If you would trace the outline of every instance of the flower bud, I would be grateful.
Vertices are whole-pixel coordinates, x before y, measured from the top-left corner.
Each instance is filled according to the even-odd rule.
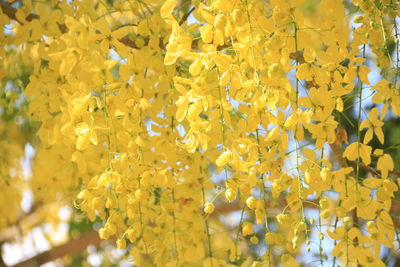
[[[225,196],[228,201],[231,202],[235,200],[236,198],[237,193],[234,189],[230,188],[228,188],[225,192]]]
[[[252,196],[248,197],[246,200],[246,204],[250,210],[251,208],[253,211],[256,207],[257,202],[255,198]]]
[[[214,204],[213,204],[209,202],[208,202],[205,204],[204,211],[206,214],[210,214],[213,213],[213,212],[215,208]]]

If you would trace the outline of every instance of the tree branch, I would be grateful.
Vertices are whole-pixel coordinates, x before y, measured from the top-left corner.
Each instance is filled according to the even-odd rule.
[[[41,202],[37,203],[35,203],[28,212],[20,214],[17,219],[12,225],[7,228],[6,228],[0,232],[0,244],[4,243],[8,241],[14,240],[16,236],[20,235],[21,231],[21,225],[25,220],[32,221],[33,221],[35,216],[34,214],[43,207]]]
[[[373,168],[369,166],[367,166],[362,163],[359,164],[360,169],[361,169],[367,172],[372,173],[372,174],[381,176],[381,172],[380,171]],[[393,170],[388,173],[391,174],[395,175],[400,176],[400,171],[398,170]],[[357,163],[353,161],[347,161],[348,163],[348,165],[355,167],[357,166]]]
[[[90,232],[83,234],[80,238],[71,240],[67,243],[63,245],[57,246],[48,251],[46,251],[31,258],[15,265],[12,267],[24,267],[29,266],[33,267],[40,266],[46,263],[57,259],[67,255],[72,255],[82,251],[89,245],[94,245],[98,244],[102,241],[99,236],[97,231],[90,231]]]
[[[57,259],[67,255],[72,255],[80,252],[84,250],[89,245],[96,245],[106,240],[101,240],[97,232],[95,231],[90,231],[79,238],[70,241],[63,245],[57,246],[48,251],[44,252],[29,259],[19,263],[11,267],[36,267],[46,263]],[[219,203],[216,208],[215,212],[210,215],[210,217],[217,217],[223,214],[241,210],[240,204],[236,201],[233,203]],[[288,205],[287,201],[283,199],[279,200],[273,201],[268,201],[266,204],[266,208],[270,209],[277,209],[277,214],[272,213],[268,215],[272,217],[276,216],[280,211]],[[311,209],[317,209],[317,205],[318,205],[316,201],[309,201],[303,203],[304,208]],[[396,203],[396,205],[392,205],[391,212],[397,213],[400,208],[400,203]],[[400,222],[397,220],[393,220],[395,228],[400,228]]]

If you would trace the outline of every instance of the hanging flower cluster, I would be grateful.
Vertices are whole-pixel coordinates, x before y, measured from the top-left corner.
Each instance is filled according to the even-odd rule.
[[[319,260],[346,266],[386,266],[379,258],[382,247],[395,248],[396,227],[391,216],[392,201],[398,189],[392,156],[384,147],[384,122],[387,116],[400,116],[400,96],[395,68],[399,63],[392,50],[398,46],[396,19],[400,4],[396,1],[355,0],[347,4],[334,0],[278,0],[108,1],[85,0],[81,1],[25,1],[16,9],[11,22],[0,12],[0,25],[13,25],[12,32],[0,35],[0,42],[6,46],[15,46],[23,55],[23,60],[33,68],[25,93],[31,100],[28,113],[31,119],[40,122],[31,186],[36,200],[47,202],[70,197],[91,221],[101,217],[103,224],[98,233],[103,240],[115,237],[117,247],[129,251],[138,266],[276,266],[299,266],[308,252]],[[357,136],[348,139],[344,125],[350,95],[355,98]],[[382,78],[372,85],[368,78],[373,61],[383,71]],[[370,94],[375,107],[366,112],[365,96]],[[351,8],[358,11],[353,20],[347,12]],[[373,147],[371,143],[376,136],[381,146]],[[0,48],[0,58],[6,57],[5,49]]]

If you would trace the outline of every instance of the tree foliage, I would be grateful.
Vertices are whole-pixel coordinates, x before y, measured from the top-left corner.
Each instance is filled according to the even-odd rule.
[[[398,184],[400,153],[398,149],[400,104],[398,80],[399,65],[398,16],[400,3],[395,0],[286,0],[197,0],[189,1],[127,0],[35,1],[1,1],[0,64],[0,131],[1,135],[0,226],[3,230],[18,222],[22,212],[20,202],[24,191],[32,192],[35,205],[75,205],[89,220],[100,224],[99,235],[101,239],[116,239],[116,245],[139,266],[297,266],[301,263],[336,266],[386,266],[398,249]],[[27,178],[21,163],[26,144],[30,144],[35,152],[31,165],[32,174]],[[53,213],[43,211],[38,223],[58,222]]]

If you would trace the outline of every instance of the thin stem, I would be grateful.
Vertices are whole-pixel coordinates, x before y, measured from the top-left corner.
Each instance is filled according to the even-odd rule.
[[[362,88],[363,84],[359,78],[360,83],[359,90],[359,104],[358,108],[359,108],[358,112],[357,125],[357,138],[358,146],[357,151],[358,149],[357,158],[356,177],[356,182],[357,180],[356,186],[358,186],[359,177],[360,167],[360,145],[361,137],[360,128],[361,122],[362,104]],[[365,57],[365,45],[363,45],[363,57]]]
[[[188,18],[195,9],[195,7],[193,7],[188,11],[189,12],[185,14],[181,19],[179,23],[179,25],[182,25]]]
[[[238,261],[238,256],[237,245],[239,237],[240,229],[242,224],[243,216],[244,218],[244,213],[246,205],[243,205],[243,207],[241,213],[240,219],[238,227],[236,234],[235,243],[234,242],[235,246],[235,262],[237,266],[241,266],[240,265]]]
[[[322,245],[322,241],[319,237],[319,247],[320,247],[319,251],[320,263],[322,267],[324,266],[323,261],[323,257],[321,248],[323,248]],[[319,212],[318,220],[320,228],[320,232],[322,232],[322,228],[321,215],[320,217],[321,210],[319,206],[318,207],[318,214]],[[323,159],[324,155],[324,146],[321,151],[321,159]],[[320,167],[322,167],[322,163],[321,161]]]
[[[174,245],[176,253],[176,256],[177,266],[180,266],[179,259],[179,253],[177,244],[176,227],[176,223],[175,206],[175,192],[173,188],[171,194],[172,194],[172,198],[174,206],[174,208],[172,212],[173,222],[173,227],[174,241]]]
[[[206,229],[209,252],[210,262],[211,267],[213,267],[213,258],[211,242],[211,237],[210,233],[209,226],[207,218],[204,218]],[[202,190],[203,202],[203,206],[204,206],[206,202],[205,197],[205,192],[203,184],[202,186]]]

